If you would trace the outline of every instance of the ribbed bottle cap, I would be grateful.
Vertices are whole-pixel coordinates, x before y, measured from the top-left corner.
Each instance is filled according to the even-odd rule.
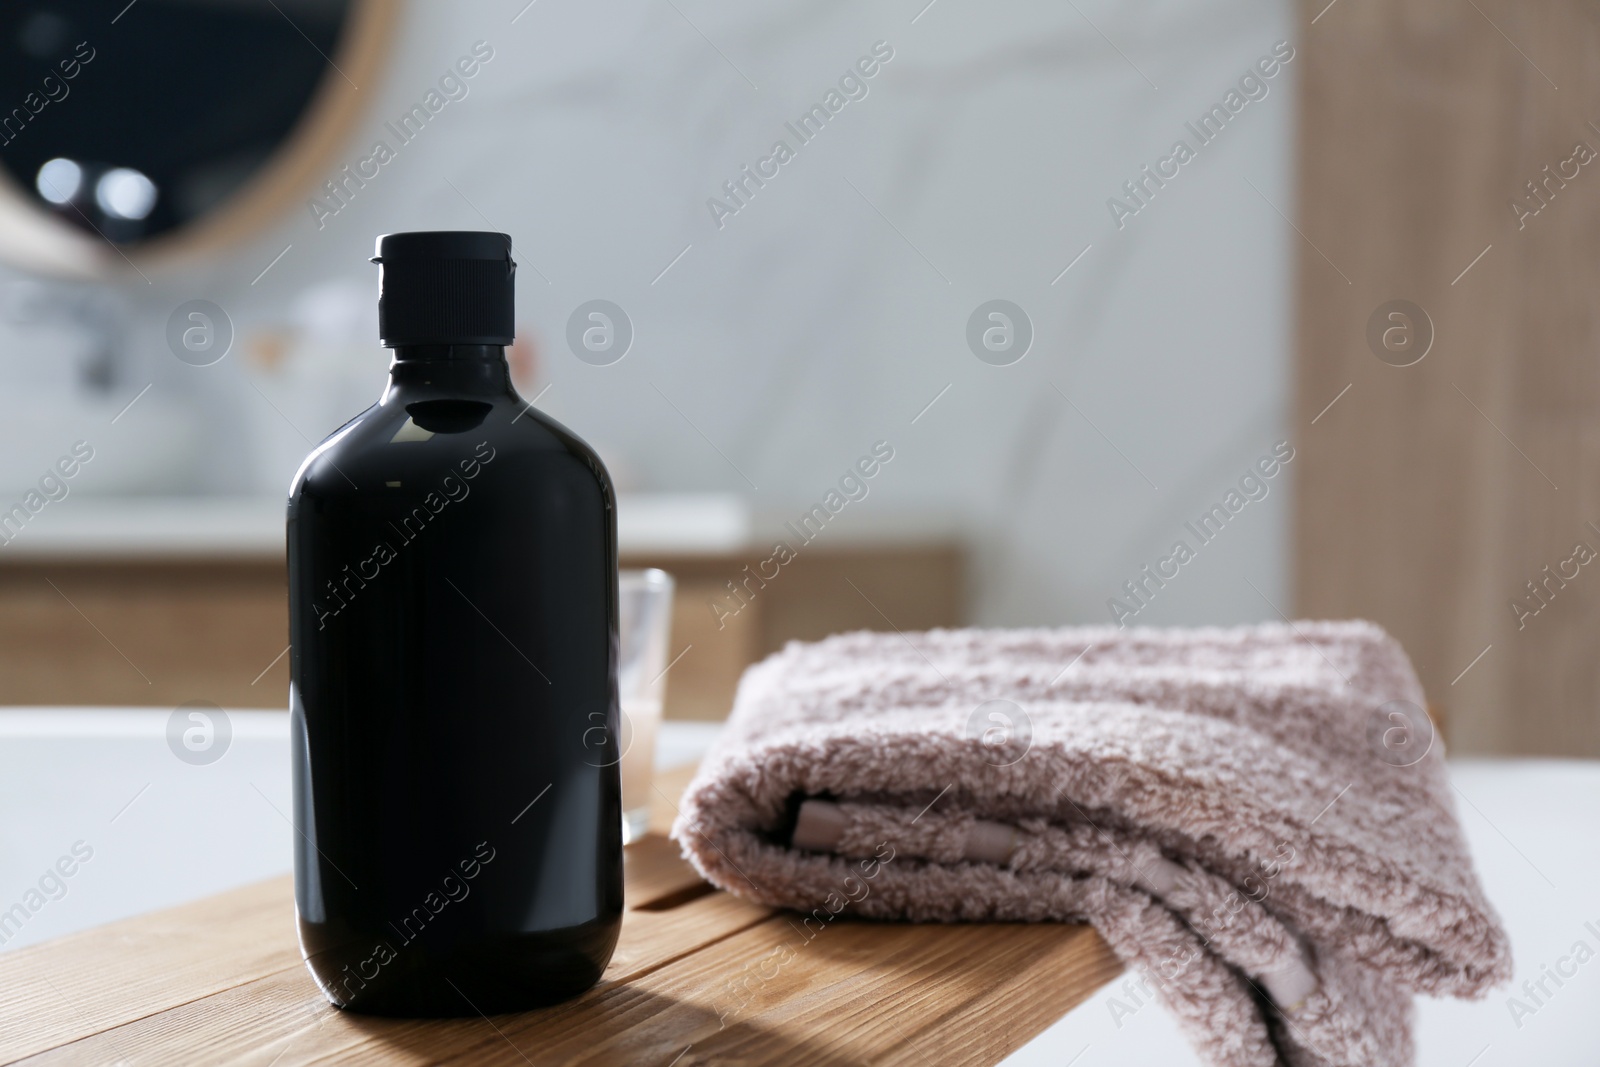
[[[421,231],[385,234],[377,239],[374,263],[380,264],[379,333],[384,346],[423,344],[465,344],[510,345],[514,339],[514,262],[511,257],[511,239],[507,234],[473,231]]]

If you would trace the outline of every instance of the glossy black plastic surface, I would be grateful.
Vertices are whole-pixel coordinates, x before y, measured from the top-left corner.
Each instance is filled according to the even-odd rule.
[[[622,909],[621,815],[617,761],[615,514],[610,479],[591,448],[516,397],[498,346],[398,348],[383,399],[332,435],[305,461],[292,486],[288,514],[297,915],[303,956],[324,993],[338,1006],[379,1014],[442,1016],[517,1011],[573,996],[596,982],[614,950]]]

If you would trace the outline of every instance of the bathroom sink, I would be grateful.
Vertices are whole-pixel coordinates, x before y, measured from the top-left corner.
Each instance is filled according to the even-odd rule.
[[[194,484],[198,461],[203,453],[200,427],[187,408],[152,389],[140,396],[136,390],[105,397],[14,391],[0,399],[0,511],[22,501],[29,490],[39,490],[48,509],[77,494],[102,495],[174,493]],[[63,458],[72,459],[78,442],[77,458],[88,456],[64,482],[64,493],[52,475]],[[75,469],[70,460],[63,469]]]

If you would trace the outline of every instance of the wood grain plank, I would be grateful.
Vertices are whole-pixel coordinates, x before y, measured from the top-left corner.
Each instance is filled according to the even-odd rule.
[[[324,1049],[310,1037],[292,1057],[292,1063],[547,1065],[706,1065],[993,1064],[1053,1023],[1122,969],[1108,948],[1089,928],[1059,925],[978,924],[943,926],[842,922],[806,941],[790,917],[781,915],[633,983],[596,991],[570,1004],[521,1015],[476,1020],[476,1031],[454,1028],[447,1036],[425,1027],[370,1026],[365,1044]]]
[[[294,937],[290,879],[279,879],[0,956],[0,1010],[11,1025],[0,1039],[0,1061],[44,1065],[94,1062],[291,1065],[321,1063],[428,1064],[710,1064],[994,1063],[1045,1028],[1122,969],[1105,944],[1089,928],[1050,924],[914,925],[840,921],[808,934],[795,917],[706,889],[672,843],[654,832],[627,851],[628,902],[618,949],[598,986],[568,1004],[494,1019],[387,1020],[338,1011],[327,1004],[301,964]],[[692,768],[661,776],[656,825],[669,820]]]
[[[213,897],[0,954],[0,1018],[7,1020],[0,1032],[0,1061],[9,1061],[108,1030],[286,968],[301,966],[294,930],[291,879],[280,877]]]
[[[693,764],[663,771],[656,776],[651,805],[650,830],[664,837],[670,833],[672,823],[678,814],[678,801],[687,787],[697,768]]]
[[[327,1003],[294,951],[290,965],[235,986],[64,1044],[21,1061],[33,1066],[124,1061],[129,1064],[250,1064],[276,1061],[282,1067],[328,1057],[340,1063],[365,1051],[409,1043],[430,1050],[422,1060],[410,1061],[379,1052],[378,1062],[435,1062],[453,1048],[475,1045],[483,1020],[388,1020],[339,1011]],[[586,997],[626,987],[716,941],[768,920],[773,911],[721,893],[711,893],[666,910],[628,909],[618,947],[600,983]],[[292,942],[292,929],[277,932],[277,940]]]
[[[0,956],[0,1016],[13,1023],[0,1034],[0,1061],[24,1057],[288,970],[303,971],[295,933],[291,878],[281,877],[156,913],[135,917]],[[684,923],[704,920],[706,936],[716,936],[760,920],[771,910],[723,903],[697,909],[687,921],[676,910],[652,911],[651,906],[702,883],[671,842],[654,833],[626,850],[624,932],[604,980],[622,980],[694,948],[697,934]]]
[[[1051,924],[915,925],[842,921],[807,938],[790,915],[762,917],[760,910],[718,892],[687,905],[657,933],[657,947],[684,936],[696,949],[654,968],[638,969],[646,960],[613,966],[600,986],[566,1005],[488,1020],[388,1020],[337,1011],[325,1003],[298,962],[290,968],[29,1059],[31,1066],[93,1062],[229,1064],[523,1064],[667,1064],[682,1053],[680,1064],[820,1064],[992,1064],[1026,1042],[1120,972],[1120,963],[1089,928]],[[732,931],[743,922],[743,929],[705,944],[716,931]],[[630,913],[626,923],[638,923],[645,913]]]
[[[698,875],[683,859],[679,847],[662,833],[653,830],[642,839],[624,849],[624,898],[628,909],[647,908],[686,889],[704,884]]]

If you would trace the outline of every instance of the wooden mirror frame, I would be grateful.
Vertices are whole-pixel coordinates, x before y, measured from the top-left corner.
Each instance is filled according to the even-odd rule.
[[[335,54],[300,119],[264,166],[215,209],[193,222],[136,244],[120,245],[66,223],[41,209],[9,173],[0,168],[0,257],[25,270],[77,280],[116,280],[139,271],[164,269],[237,244],[274,221],[290,205],[317,185],[330,160],[343,148],[381,74],[399,25],[401,0],[352,0],[346,26]]]

